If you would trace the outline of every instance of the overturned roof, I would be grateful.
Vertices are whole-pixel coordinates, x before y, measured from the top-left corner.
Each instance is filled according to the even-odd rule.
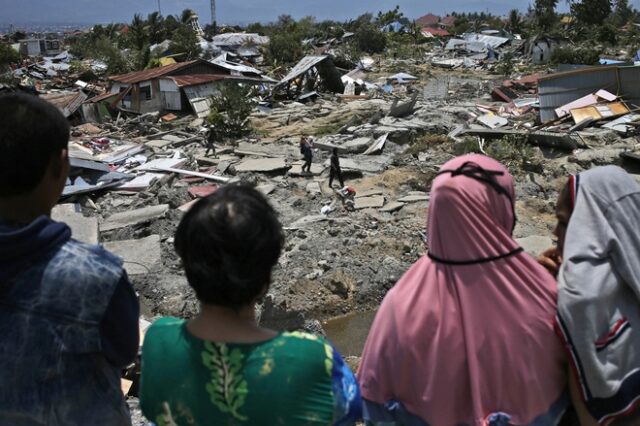
[[[272,81],[265,81],[262,77],[256,78],[235,75],[221,74],[195,74],[193,75],[167,76],[166,78],[174,81],[178,87],[187,87],[205,84],[211,82],[224,80],[257,83],[272,83]]]
[[[238,46],[242,45],[246,46],[255,45],[263,45],[269,43],[269,37],[260,35],[256,33],[227,33],[225,34],[220,34],[213,37],[212,42],[214,45],[221,46]]]
[[[76,111],[87,98],[87,95],[82,92],[70,92],[66,91],[64,92],[59,92],[39,95],[41,98],[57,107],[64,115],[66,117],[68,117]]]
[[[463,35],[464,39],[469,42],[478,42],[486,44],[487,46],[495,49],[505,44],[510,41],[508,38],[480,34],[472,33],[468,33]]]
[[[540,115],[543,122],[549,121],[556,118],[555,109],[561,106],[602,89],[617,95],[622,96],[625,101],[631,104],[640,104],[640,66],[621,66],[611,65],[590,67],[542,76],[539,79]]]
[[[156,68],[154,68],[117,75],[109,77],[110,80],[123,83],[132,84],[165,76],[176,71],[187,68],[198,61],[187,61],[189,62],[184,62],[172,64]]]
[[[289,73],[282,79],[278,85],[283,85],[295,79],[309,70],[320,63],[329,58],[326,54],[321,56],[307,56],[300,60]]]

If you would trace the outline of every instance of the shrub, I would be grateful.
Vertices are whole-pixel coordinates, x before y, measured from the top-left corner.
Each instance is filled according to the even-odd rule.
[[[254,102],[251,96],[251,88],[233,83],[223,85],[219,95],[212,98],[211,111],[207,119],[208,123],[212,126],[212,130],[216,139],[239,137],[246,135],[252,130],[249,122],[249,118],[254,106]]]
[[[594,65],[599,63],[601,51],[591,48],[581,47],[583,48],[565,47],[555,49],[551,57],[551,62],[554,64],[575,64]]]

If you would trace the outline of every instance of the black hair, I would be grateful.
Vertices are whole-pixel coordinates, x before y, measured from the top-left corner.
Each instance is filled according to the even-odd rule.
[[[182,261],[190,285],[194,290],[198,299],[203,303],[238,309],[249,305],[267,291],[271,280],[271,272],[279,257],[284,243],[284,234],[276,213],[262,194],[246,184],[227,184],[198,202],[185,214],[178,227],[175,238],[175,248]]]
[[[53,105],[35,96],[21,93],[0,94],[0,197],[6,197],[20,195],[30,192],[41,182],[52,157],[67,148],[69,137],[69,124],[61,112]]]

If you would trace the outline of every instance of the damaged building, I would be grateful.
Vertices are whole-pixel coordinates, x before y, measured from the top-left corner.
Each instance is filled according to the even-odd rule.
[[[121,100],[121,109],[136,113],[143,113],[161,111],[189,111],[199,116],[207,116],[210,103],[209,98],[219,93],[219,84],[225,82],[231,82],[254,85],[272,84],[273,81],[247,69],[240,71],[200,59],[191,61],[173,64],[161,67],[109,77],[113,83],[109,92],[113,94],[126,92]]]

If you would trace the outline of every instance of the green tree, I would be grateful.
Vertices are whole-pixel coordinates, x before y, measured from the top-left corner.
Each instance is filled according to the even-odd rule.
[[[271,35],[269,43],[267,46],[267,59],[274,65],[290,64],[298,61],[304,54],[301,38],[297,33],[289,32],[282,32]]]
[[[163,23],[164,19],[158,12],[154,12],[149,14],[146,21],[146,29],[148,33],[149,43],[153,45],[154,44],[161,43],[165,38],[164,27]]]
[[[181,24],[172,34],[170,48],[171,52],[175,54],[183,54],[188,59],[196,58],[201,53],[201,49],[198,38],[192,28],[187,24]]]
[[[175,16],[171,15],[169,15],[164,19],[163,24],[163,31],[166,36],[169,37],[179,28],[180,28],[181,24]]]
[[[181,13],[180,17],[179,18],[179,22],[183,23],[184,24],[188,23],[196,13],[191,9],[184,9]]]
[[[404,14],[400,10],[400,6],[396,4],[395,8],[386,12],[379,11],[376,20],[377,24],[382,27],[394,22],[404,20]]]
[[[602,25],[604,21],[608,18],[612,11],[612,0],[583,0],[579,2],[572,2],[570,8],[572,15],[575,17],[579,24],[585,25]]]
[[[387,44],[387,38],[377,27],[372,24],[362,25],[356,32],[355,37],[359,49],[364,52],[371,53],[378,53],[383,52]]]
[[[140,51],[148,42],[148,35],[144,20],[140,14],[135,14],[130,25],[128,34],[130,39],[130,45]]]
[[[517,9],[512,9],[509,14],[508,23],[507,27],[511,33],[518,34],[523,33],[523,22],[522,17]]]
[[[242,86],[236,83],[226,83],[223,84],[219,95],[212,98],[211,111],[207,119],[208,123],[212,126],[212,130],[216,139],[232,138],[244,136],[252,130],[249,121],[249,117],[255,105],[251,96],[251,88],[246,86]]]
[[[11,46],[4,44],[0,44],[0,72],[4,72],[8,69],[10,64],[15,63],[19,63],[20,59],[20,56],[18,52],[14,50]]]
[[[536,24],[538,28],[544,32],[549,31],[553,26],[557,19],[557,16],[555,12],[556,5],[558,0],[535,0],[534,9],[534,15]]]
[[[621,27],[630,22],[634,20],[635,16],[634,10],[630,6],[628,0],[617,0],[611,17],[613,25],[617,27]]]

